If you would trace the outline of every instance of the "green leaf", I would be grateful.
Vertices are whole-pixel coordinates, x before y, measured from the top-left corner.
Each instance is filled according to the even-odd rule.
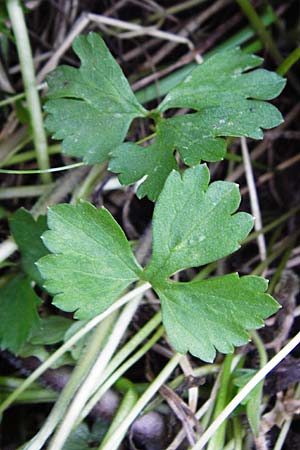
[[[75,39],[73,48],[81,61],[81,67],[78,69],[67,66],[61,66],[48,76],[49,90],[48,94],[49,100],[45,106],[48,116],[46,122],[47,128],[52,132],[55,139],[63,139],[62,151],[73,156],[83,157],[84,161],[91,163],[102,162],[108,159],[109,152],[123,142],[133,118],[146,116],[146,111],[137,100],[119,66],[113,58],[101,37],[93,32],[87,36],[81,36]]]
[[[249,400],[246,405],[246,412],[249,423],[253,433],[257,438],[259,435],[259,431],[261,420],[261,410],[263,391],[263,381],[254,388],[250,395]]]
[[[30,343],[36,345],[49,345],[58,343],[64,340],[65,332],[71,327],[74,322],[64,317],[60,316],[48,316],[50,317],[41,318],[39,322],[37,327],[34,329],[30,338]]]
[[[285,80],[276,74],[265,70],[257,70],[245,73],[244,72],[261,64],[262,60],[255,56],[246,54],[238,49],[234,49],[226,52],[217,54],[193,70],[189,76],[169,93],[158,109],[160,113],[172,107],[186,107],[198,110],[198,112],[168,119],[160,119],[156,125],[157,137],[155,142],[145,149],[133,144],[125,145],[118,149],[112,151],[112,161],[110,165],[111,170],[120,174],[119,179],[122,184],[131,184],[146,176],[146,180],[141,185],[137,193],[139,197],[148,196],[150,200],[155,200],[160,192],[169,173],[178,167],[173,152],[178,151],[183,162],[190,167],[202,161],[214,162],[224,158],[226,151],[226,141],[221,137],[232,136],[237,137],[242,136],[258,139],[263,139],[263,129],[273,128],[282,122],[282,116],[275,106],[260,100],[268,100],[278,96],[285,84]]]
[[[200,165],[193,168],[187,169],[182,176],[177,172],[173,171],[169,176],[154,209],[153,222],[153,250],[150,262],[146,269],[146,274],[152,282],[165,278],[178,271],[186,268],[203,265],[219,259],[239,249],[241,241],[247,236],[253,225],[253,219],[248,213],[240,213],[234,214],[240,203],[240,195],[238,187],[235,183],[217,181],[208,186],[209,180],[209,172],[206,165]]]
[[[60,204],[49,209],[48,216],[48,226],[50,230],[43,235],[43,240],[48,249],[55,254],[46,256],[39,261],[38,266],[43,278],[46,280],[45,287],[51,294],[55,295],[53,304],[65,311],[75,311],[75,318],[86,319],[92,317],[108,308],[129,285],[138,279],[141,269],[134,257],[129,244],[122,230],[108,211],[104,207],[99,210],[87,202],[81,202],[74,207],[68,204]]]
[[[263,382],[260,382],[251,392],[241,403],[246,406],[246,412],[249,423],[252,431],[255,436],[258,437],[261,417],[261,409],[263,390]],[[236,375],[237,375],[234,379],[234,384],[240,388],[243,388],[258,371],[251,369],[241,369],[236,371]]]
[[[212,362],[215,356],[216,350],[227,354],[233,351],[233,347],[245,344],[249,339],[247,330],[263,327],[263,319],[277,311],[279,305],[272,297],[265,293],[268,284],[264,279],[254,276],[245,276],[241,278],[236,274],[225,276],[202,281],[183,283],[168,282],[156,289],[160,297],[162,304],[163,321],[170,341],[177,351],[181,353],[189,352],[205,361]]]
[[[108,427],[108,421],[104,419],[94,422],[91,430],[85,423],[83,423],[77,426],[72,432],[64,445],[64,450],[90,450],[99,448],[99,444],[103,439],[107,431]]]
[[[262,69],[248,71],[262,64],[263,60],[255,55],[249,55],[237,48],[215,54],[202,64],[197,66],[183,81],[170,91],[159,107],[159,111],[165,111],[170,108],[190,108],[198,110],[205,108],[220,106],[224,107],[231,106],[238,107],[240,102],[244,103],[246,99],[270,100],[279,95],[285,86],[286,80],[275,73]]]
[[[21,207],[20,209],[16,211],[10,219],[10,229],[12,234],[21,254],[21,265],[24,272],[40,286],[44,283],[39,272],[35,264],[37,260],[48,253],[48,252],[41,239],[41,236],[47,228],[46,220],[46,216],[41,216],[35,221],[30,212]]]
[[[37,324],[39,319],[38,317],[37,308],[40,303],[40,299],[35,293],[31,286],[30,281],[25,277],[21,276],[17,276],[4,285],[0,291],[0,315],[1,319],[0,324],[0,345],[2,349],[8,349],[14,353],[18,353],[29,337],[32,330]]]

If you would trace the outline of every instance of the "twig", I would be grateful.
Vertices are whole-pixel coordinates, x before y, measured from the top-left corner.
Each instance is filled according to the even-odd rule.
[[[194,413],[196,412],[197,408],[199,389],[196,385],[195,387],[191,387],[188,391],[188,396],[189,406],[190,410]],[[189,360],[188,356],[185,356],[182,360],[180,364],[181,368],[183,371],[186,377],[193,377],[195,376],[193,368]]]
[[[178,34],[182,39],[187,39],[189,35],[199,28],[206,20],[228,4],[230,0],[219,0],[213,3],[207,8],[197,16],[192,19]],[[151,65],[157,64],[171,52],[174,48],[176,44],[174,40],[169,40],[171,41],[167,44],[154,55],[152,55],[151,60]],[[147,63],[141,68],[145,69],[149,68]],[[202,57],[200,62],[200,60],[195,62],[202,63]]]
[[[45,193],[45,192],[49,192],[50,189],[54,187],[55,183],[50,183],[52,184],[35,185],[19,186],[3,188],[0,188],[0,199],[26,198],[29,197],[37,197]]]

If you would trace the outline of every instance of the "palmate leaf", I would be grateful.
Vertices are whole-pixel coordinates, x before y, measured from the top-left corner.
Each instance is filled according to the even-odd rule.
[[[186,170],[182,176],[175,171],[170,174],[155,206],[153,220],[153,246],[152,257],[145,271],[145,276],[152,284],[162,302],[163,321],[170,341],[177,351],[184,353],[188,351],[206,361],[213,361],[216,350],[226,353],[233,351],[233,346],[245,344],[249,338],[247,330],[263,326],[263,319],[274,313],[278,309],[278,305],[273,298],[266,294],[267,282],[259,277],[250,276],[241,278],[235,274],[200,282],[180,283],[171,282],[168,277],[175,272],[190,267],[203,265],[232,253],[240,247],[240,242],[246,237],[253,225],[253,218],[247,213],[235,213],[240,203],[240,194],[236,184],[225,182],[215,182],[209,185],[209,172],[205,164]]]
[[[84,319],[90,318],[102,312],[114,302],[126,287],[139,278],[141,269],[135,259],[129,244],[122,230],[107,210],[103,208],[98,210],[87,202],[80,202],[76,207],[66,204],[55,205],[48,211],[48,224],[49,230],[43,236],[43,240],[47,248],[54,254],[46,256],[39,260],[38,267],[45,281],[45,287],[51,294],[55,295],[54,304],[65,311],[75,311],[75,318]]]
[[[237,137],[242,136],[258,139],[263,139],[263,129],[273,128],[282,122],[282,116],[276,107],[261,100],[269,100],[276,97],[284,87],[286,81],[275,73],[260,69],[243,73],[261,64],[262,59],[255,56],[246,54],[239,49],[234,49],[215,55],[193,70],[184,81],[170,91],[163,102],[159,106],[157,110],[161,113],[170,108],[191,108],[199,112],[169,119],[161,119],[157,125],[157,136],[156,141],[146,149],[135,146],[127,147],[123,146],[112,151],[112,161],[110,165],[111,170],[121,174],[119,178],[121,183],[133,183],[146,176],[147,178],[139,188],[137,193],[139,197],[148,196],[152,201],[156,199],[168,175],[174,165],[174,150],[178,151],[183,162],[189,166],[197,165],[201,160],[212,162],[223,159],[226,152],[226,141],[221,137],[232,136]],[[157,163],[158,155],[159,148],[159,161],[169,161],[164,165]],[[142,165],[146,155],[147,163]],[[135,171],[136,165],[141,170]]]
[[[63,139],[62,149],[65,153],[83,158],[86,163],[102,162],[111,158],[110,169],[119,175],[122,184],[131,184],[145,177],[137,192],[139,197],[147,196],[152,200],[156,200],[168,175],[177,165],[174,155],[176,149],[179,153],[182,161],[190,167],[202,161],[214,162],[224,158],[226,151],[225,136],[241,136],[262,139],[263,135],[262,129],[273,128],[282,122],[282,116],[274,106],[265,102],[276,97],[282,90],[286,81],[277,74],[261,69],[256,69],[262,62],[262,58],[244,53],[238,48],[225,51],[216,54],[194,69],[184,80],[171,90],[156,111],[147,112],[137,100],[119,66],[110,53],[101,37],[91,32],[87,37],[81,36],[74,41],[73,49],[82,62],[79,69],[66,66],[61,66],[48,76],[49,91],[48,95],[49,99],[45,106],[48,116],[45,123],[55,139]],[[155,117],[157,138],[147,149],[140,147],[133,143],[122,144],[133,119],[137,117],[150,117]],[[192,108],[195,113],[168,119],[160,117],[169,108]]]
[[[149,199],[155,201],[160,193],[166,179],[172,170],[179,168],[173,152],[177,149],[183,162],[189,166],[194,166],[203,160],[213,162],[223,159],[226,153],[226,141],[221,136],[245,136],[260,140],[263,136],[261,128],[272,128],[279,124],[282,120],[281,114],[274,106],[265,102],[249,101],[240,103],[238,108],[234,106],[209,108],[199,112],[162,120],[157,124],[157,136],[155,142],[145,148],[133,143],[124,143],[112,151],[109,169],[120,174],[119,179],[122,184],[132,184],[146,176],[146,180],[138,188],[137,195],[141,198],[147,195]]]
[[[154,209],[152,258],[144,270],[140,268],[120,227],[105,209],[97,210],[87,202],[80,203],[75,207],[68,205],[53,206],[48,213],[48,225],[50,229],[44,235],[45,244],[53,254],[40,259],[39,266],[49,292],[55,295],[54,304],[66,311],[75,311],[78,318],[89,318],[105,310],[130,283],[138,279],[149,281],[162,301],[163,319],[170,341],[179,353],[188,351],[206,361],[211,361],[214,357],[216,349],[225,352],[231,352],[234,345],[240,345],[248,341],[248,330],[262,326],[264,319],[277,310],[278,304],[265,292],[268,283],[260,277],[248,276],[240,278],[235,274],[200,282],[174,283],[169,278],[174,272],[190,267],[203,265],[230,254],[240,247],[240,243],[247,235],[252,227],[253,219],[249,214],[236,212],[240,202],[240,195],[236,184],[227,182],[215,182],[209,185],[209,173],[205,164],[186,170],[182,176],[175,170],[169,176]]]
[[[29,279],[23,276],[16,276],[3,286],[0,291],[0,347],[3,349],[8,349],[14,353],[18,353],[28,339],[32,330],[37,326],[39,320],[37,310],[40,300],[32,288]]]
[[[65,153],[83,158],[87,163],[95,163],[107,160],[110,151],[122,143],[133,119],[145,115],[146,111],[138,102],[118,64],[110,53],[101,37],[94,33],[90,33],[87,37],[81,36],[74,41],[73,49],[81,61],[81,67],[78,69],[67,66],[61,66],[49,75],[47,79],[49,87],[48,98],[45,108],[48,114],[45,126],[52,132],[55,139],[63,139],[62,149]]]

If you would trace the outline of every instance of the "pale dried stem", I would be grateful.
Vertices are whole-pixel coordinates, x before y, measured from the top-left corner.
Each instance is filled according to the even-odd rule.
[[[189,389],[188,394],[188,402],[190,410],[194,413],[196,412],[198,399],[199,388],[197,386]],[[187,355],[181,361],[180,365],[182,370],[186,377],[191,378],[195,377],[194,371],[192,366]]]
[[[254,227],[256,231],[260,231],[263,228],[260,208],[252,167],[250,157],[246,140],[246,138],[242,137],[241,142],[242,153],[244,162],[246,179],[249,191],[251,207],[252,213],[255,218]],[[263,232],[257,236],[257,242],[261,261],[265,260],[267,255],[265,239]]]

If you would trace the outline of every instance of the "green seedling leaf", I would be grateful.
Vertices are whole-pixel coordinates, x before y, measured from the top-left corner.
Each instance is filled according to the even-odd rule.
[[[47,80],[49,85],[48,100],[45,106],[48,116],[46,122],[47,129],[52,132],[55,139],[63,139],[62,148],[63,152],[73,156],[82,157],[85,162],[90,163],[102,162],[108,159],[109,152],[123,142],[133,118],[146,116],[146,110],[139,104],[118,64],[110,53],[101,37],[93,32],[87,36],[81,36],[75,39],[73,48],[81,61],[81,67],[78,69],[67,66],[61,66],[49,75]]]
[[[264,293],[267,288],[267,282],[260,277],[248,276],[240,278],[236,273],[225,276],[197,282],[183,283],[168,282],[163,288],[157,288],[162,304],[163,320],[169,339],[178,352],[183,353],[189,352],[205,361],[212,362],[215,356],[216,349],[224,353],[231,353],[234,346],[244,345],[250,339],[246,330],[263,327],[263,319],[277,311],[278,305],[272,297]]]
[[[199,112],[169,119],[160,119],[157,124],[157,137],[155,142],[145,149],[132,144],[126,148],[126,144],[117,149],[112,151],[112,161],[109,166],[112,171],[120,174],[119,179],[122,184],[131,184],[142,178],[147,177],[136,192],[139,197],[148,196],[152,201],[156,199],[170,171],[178,167],[174,155],[175,149],[179,152],[181,159],[186,165],[192,166],[204,161],[214,162],[224,158],[226,151],[226,142],[223,137],[230,136],[237,137],[242,136],[258,139],[263,139],[263,129],[273,128],[282,122],[282,117],[279,111],[272,105],[261,100],[269,100],[277,96],[285,86],[285,80],[276,74],[262,69],[249,72],[244,72],[261,64],[262,59],[252,55],[245,54],[239,49],[234,49],[222,53],[218,53],[192,71],[190,75],[169,93],[158,109],[161,113],[170,108],[189,107]]]
[[[48,215],[48,226],[50,230],[43,234],[43,240],[46,246],[55,255],[47,255],[39,261],[38,267],[45,281],[45,287],[51,294],[55,295],[54,304],[65,311],[75,311],[75,318],[84,319],[90,318],[102,312],[114,302],[127,286],[138,279],[141,272],[141,268],[135,259],[129,244],[122,230],[105,207],[98,210],[87,202],[81,202],[77,205],[61,204],[50,208]]]
[[[41,301],[32,288],[28,278],[23,276],[16,276],[3,286],[0,291],[0,345],[3,350],[7,349],[17,354],[28,339],[33,328],[36,327],[39,319],[37,309]]]
[[[209,173],[205,164],[184,171],[183,177],[176,170],[170,174],[155,207],[153,223],[153,255],[144,273],[140,269],[120,228],[105,209],[98,211],[85,201],[74,207],[67,205],[59,205],[50,209],[48,216],[49,231],[44,234],[44,240],[47,246],[55,255],[48,255],[39,262],[39,267],[46,282],[46,288],[56,296],[53,303],[67,311],[78,310],[77,317],[88,318],[106,309],[128,285],[139,277],[149,280],[161,298],[164,322],[171,342],[180,353],[188,351],[206,361],[213,360],[216,350],[231,352],[234,345],[241,345],[248,341],[248,330],[262,326],[264,318],[276,311],[278,305],[271,297],[264,293],[267,286],[265,281],[258,277],[247,277],[239,278],[236,274],[211,280],[192,283],[172,283],[166,280],[176,271],[209,263],[227,255],[238,249],[241,241],[246,237],[252,227],[253,221],[251,216],[245,213],[234,213],[241,202],[237,184],[217,181],[209,186]]]
[[[240,195],[238,187],[235,183],[216,181],[209,186],[209,172],[206,165],[199,165],[184,172],[182,176],[177,172],[173,171],[169,176],[154,209],[153,222],[153,248],[152,257],[145,273],[152,281],[156,278],[161,279],[168,277],[177,271],[191,267],[204,265],[228,255],[240,248],[240,242],[247,236],[253,225],[253,217],[246,213],[240,213],[234,214],[240,203]]]
[[[15,212],[10,219],[10,230],[21,254],[21,264],[23,271],[27,274],[30,279],[34,280],[40,287],[43,283],[42,277],[35,264],[37,260],[48,253],[48,251],[41,240],[41,236],[47,228],[46,220],[46,216],[41,216],[35,221],[30,212],[21,207],[20,209]]]
[[[249,339],[248,330],[263,326],[263,319],[277,311],[278,305],[266,292],[267,282],[260,277],[248,276],[240,278],[235,274],[204,281],[184,283],[174,283],[168,279],[176,271],[209,263],[236,251],[252,227],[253,219],[248,213],[235,213],[241,200],[237,184],[220,181],[209,184],[209,172],[205,164],[186,170],[182,176],[175,170],[169,175],[154,210],[152,258],[143,272],[131,252],[129,244],[119,226],[105,209],[97,210],[85,201],[74,207],[67,205],[59,205],[51,208],[48,214],[49,231],[44,234],[44,240],[49,250],[56,254],[46,256],[40,260],[39,267],[46,282],[46,287],[55,297],[54,304],[66,311],[75,311],[78,318],[89,318],[106,309],[129,284],[139,278],[150,282],[162,301],[163,319],[170,341],[177,351],[184,353],[188,351],[206,361],[212,361],[217,350],[227,353],[233,351],[233,346],[245,344]]]
[[[30,338],[30,343],[36,345],[49,345],[58,343],[64,340],[64,336],[67,331],[72,325],[73,321],[63,317],[59,316],[48,316],[50,317],[41,318],[37,327],[33,331]]]
[[[63,139],[62,151],[71,155],[81,157],[88,163],[102,162],[111,158],[110,169],[119,175],[120,183],[131,184],[145,177],[137,192],[138,197],[148,196],[152,200],[156,200],[169,173],[178,167],[174,154],[177,150],[183,162],[190,167],[203,161],[214,162],[224,158],[226,151],[225,136],[241,136],[262,139],[263,135],[262,129],[273,128],[282,122],[282,116],[274,106],[265,102],[276,97],[284,87],[286,81],[275,73],[262,69],[255,69],[264,61],[256,56],[246,54],[238,48],[216,54],[194,69],[184,80],[171,90],[156,111],[146,111],[137,100],[119,66],[110,53],[101,37],[91,32],[87,37],[83,36],[75,39],[73,49],[82,62],[79,69],[66,66],[61,66],[48,76],[49,92],[45,108],[48,113],[46,124],[55,139]],[[140,147],[133,143],[122,144],[133,119],[139,117],[152,117],[156,122],[156,141],[146,148]],[[192,108],[195,113],[168,119],[161,117],[168,108]]]

